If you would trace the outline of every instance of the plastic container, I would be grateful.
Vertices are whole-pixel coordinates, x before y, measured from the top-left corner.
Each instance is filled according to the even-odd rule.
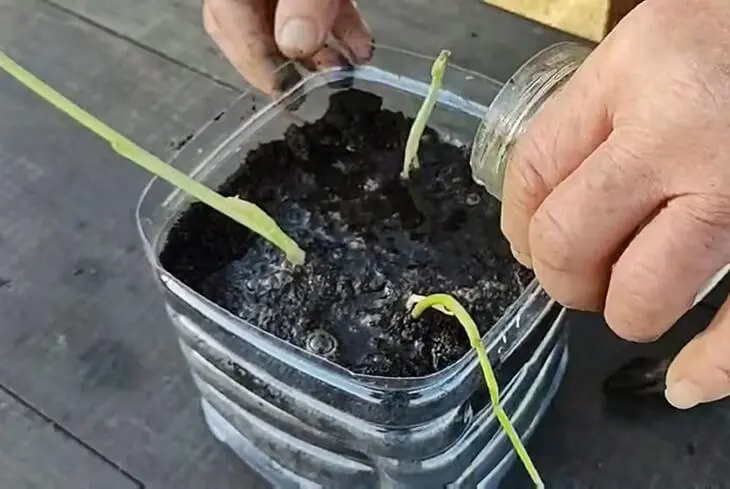
[[[138,220],[147,255],[164,294],[167,310],[179,335],[181,347],[201,394],[203,413],[214,435],[277,488],[482,488],[495,488],[516,457],[493,415],[474,351],[441,372],[418,378],[386,378],[358,375],[291,345],[230,314],[186,286],[160,266],[158,256],[171,223],[188,205],[188,197],[156,178],[145,189],[138,207]],[[275,103],[256,93],[243,94],[226,112],[207,125],[177,155],[172,163],[212,187],[216,187],[240,165],[243,154],[261,142],[282,137],[289,124],[317,119],[325,112],[328,96],[346,84],[377,93],[384,98],[384,106],[415,115],[428,88],[432,59],[379,46],[371,64],[352,70],[334,70],[310,76]],[[553,397],[563,375],[567,359],[567,334],[564,324],[564,311],[533,282],[483,338],[501,386],[504,406],[524,440],[533,432]],[[468,146],[501,84],[482,75],[448,65],[442,93],[429,124],[455,141]]]

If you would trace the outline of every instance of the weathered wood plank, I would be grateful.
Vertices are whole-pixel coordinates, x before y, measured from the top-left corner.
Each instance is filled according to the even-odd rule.
[[[0,487],[10,489],[97,489],[101,488],[116,489],[141,489],[141,484],[128,476],[61,430],[57,426],[4,391],[0,390]]]
[[[377,42],[427,54],[436,53],[444,47],[452,50],[454,63],[482,72],[499,80],[506,80],[520,63],[546,45],[569,38],[566,34],[538,25],[477,0],[434,1],[430,0],[367,0],[358,3],[372,29]],[[202,28],[200,14],[200,0],[138,0],[133,7],[123,2],[91,0],[44,0],[62,6],[178,60],[238,86],[244,86],[239,77],[219,54]]]
[[[5,77],[0,75],[0,318],[0,379],[67,429],[151,488],[263,488],[233,456],[212,440],[202,423],[194,391],[143,258],[132,219],[132,207],[146,176],[117,157],[103,144]],[[197,0],[166,1],[140,0],[131,6],[118,2],[97,2],[106,14],[93,14],[108,27],[118,21],[129,37],[146,45],[146,51],[43,3],[0,0],[0,44],[23,64],[150,150],[164,156],[170,154],[169,139],[187,134],[219,110],[233,93],[228,88],[148,52],[155,49],[194,69],[222,78],[228,64],[206,52],[206,39],[198,23]],[[573,353],[569,374],[554,409],[532,445],[539,466],[554,485],[568,487],[645,487],[656,478],[668,488],[695,485],[722,487],[728,465],[720,454],[728,452],[722,435],[727,429],[727,404],[715,405],[680,418],[659,416],[649,407],[624,420],[601,411],[600,381],[612,369],[633,355],[667,350],[667,343],[645,347],[618,342],[595,318],[582,318],[574,324]],[[427,52],[450,46],[460,64],[500,77],[541,46],[560,36],[510,16],[473,2],[371,1],[365,6],[379,41]],[[432,32],[435,10],[448,30],[424,40],[422,28]],[[153,10],[179,9],[164,28],[150,25],[160,21]],[[696,328],[707,320],[707,311],[699,311],[684,322]],[[433,8],[427,17],[414,20],[413,5]],[[183,30],[186,37],[169,41],[164,34]],[[91,0],[63,0],[65,4],[93,6]],[[680,460],[668,474],[664,457]],[[516,42],[510,28],[524,35]],[[22,426],[19,420],[10,418],[9,425]],[[704,455],[701,462],[692,459],[694,453]],[[2,441],[0,430],[0,449],[13,445]],[[637,447],[636,451],[622,450],[627,444]]]
[[[9,76],[0,76],[0,231],[0,381],[150,487],[219,488],[258,487],[258,483],[234,456],[212,439],[202,421],[197,397],[140,246],[133,215],[136,199],[149,176],[111,152],[107,145],[24,89]],[[0,45],[19,62],[83,106],[157,154],[169,156],[171,139],[190,133],[229,102],[233,92],[42,4],[2,0],[0,4]]]

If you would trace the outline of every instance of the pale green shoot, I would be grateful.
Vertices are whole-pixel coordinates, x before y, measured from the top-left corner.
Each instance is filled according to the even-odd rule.
[[[538,489],[544,489],[545,486],[538,472],[500,403],[499,388],[475,323],[466,310],[452,296],[445,294],[434,294],[426,297],[412,296],[408,302],[412,317],[416,320],[425,310],[430,307],[440,311],[446,310],[457,319],[467,333],[471,346],[476,350],[483,374],[490,396],[493,411],[501,426],[533,482]]]
[[[299,247],[295,241],[283,232],[274,220],[255,204],[233,197],[225,197],[154,156],[79,107],[19,65],[0,50],[0,67],[37,95],[44,99],[100,137],[106,140],[117,153],[155,175],[177,187],[207,205],[257,233],[283,251],[289,261],[295,264],[303,264],[306,255]]]
[[[443,77],[451,52],[443,49],[432,65],[431,74],[431,83],[426,97],[415,118],[410,130],[406,144],[402,171],[400,176],[404,180],[408,180],[413,169],[417,169],[420,165],[418,157],[418,151],[421,138],[437,100],[438,95],[443,83]]]

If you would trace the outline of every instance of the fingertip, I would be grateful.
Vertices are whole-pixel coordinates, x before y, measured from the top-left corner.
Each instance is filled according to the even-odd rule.
[[[730,305],[728,300],[707,329],[696,336],[679,352],[672,362],[667,372],[665,397],[668,403],[678,409],[690,409],[698,405],[716,401],[730,396],[730,358],[727,354],[730,343]]]
[[[522,265],[527,268],[531,270],[533,268],[531,256],[527,253],[522,252],[511,246],[511,252],[516,261],[518,261]]]
[[[276,32],[276,41],[281,52],[285,55],[293,59],[302,59],[312,55],[324,41],[324,36],[321,32],[319,27],[315,21],[308,17],[294,17],[286,20]]]
[[[656,317],[657,313],[655,308],[640,306],[635,306],[635,302],[631,302],[631,305],[625,304],[616,305],[615,295],[611,291],[611,286],[609,286],[609,291],[605,300],[604,320],[613,333],[621,339],[629,342],[641,344],[652,343],[658,340],[669,327],[652,322],[651,318]]]
[[[311,57],[322,48],[331,29],[338,13],[340,0],[279,0],[276,9],[274,27],[274,36],[279,49],[284,55],[292,59],[301,60]]]
[[[690,409],[696,406],[702,402],[703,392],[699,385],[693,381],[688,379],[681,379],[674,382],[668,383],[665,392],[665,397],[668,403],[677,409],[684,410]]]

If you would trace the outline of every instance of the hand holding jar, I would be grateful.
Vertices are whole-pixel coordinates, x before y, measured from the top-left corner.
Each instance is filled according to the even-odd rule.
[[[518,260],[533,268],[543,287],[561,304],[575,309],[603,311],[608,325],[622,338],[641,342],[654,340],[663,334],[691,307],[696,293],[708,279],[730,261],[730,23],[730,3],[726,0],[646,0],[627,16],[591,54],[564,87],[540,109],[514,147],[504,180],[502,227]],[[682,409],[730,395],[730,303],[726,303],[706,330],[685,346],[674,360],[667,375],[667,400]]]

